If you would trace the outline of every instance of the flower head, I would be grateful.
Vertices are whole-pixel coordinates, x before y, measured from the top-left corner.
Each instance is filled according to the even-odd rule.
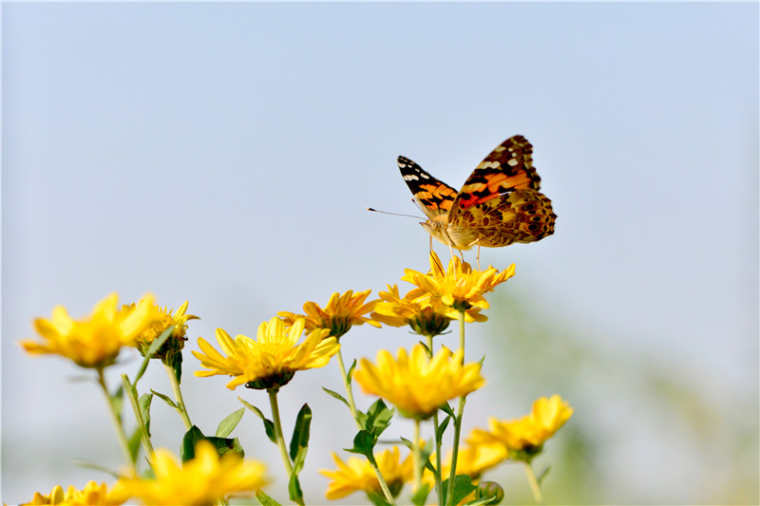
[[[472,445],[501,443],[510,453],[510,458],[518,458],[529,457],[539,452],[544,442],[550,438],[572,416],[573,410],[569,404],[558,395],[554,395],[550,398],[542,397],[534,401],[531,413],[517,419],[500,421],[494,418],[489,418],[489,430],[477,429],[473,430],[467,441]]]
[[[216,332],[216,338],[225,356],[220,353],[203,338],[199,338],[198,342],[201,352],[193,351],[194,356],[200,360],[203,367],[209,369],[194,372],[196,376],[229,375],[235,378],[226,385],[232,390],[243,383],[252,388],[276,389],[288,382],[297,370],[324,367],[333,355],[338,352],[340,346],[334,337],[328,337],[329,331],[325,329],[318,329],[311,331],[303,343],[297,344],[304,330],[305,321],[301,319],[297,320],[288,328],[282,320],[275,317],[259,326],[256,340],[241,334],[232,339],[221,327]]]
[[[159,449],[153,454],[151,462],[155,475],[155,479],[133,478],[122,479],[119,483],[122,489],[128,496],[137,498],[145,505],[209,505],[233,495],[247,495],[267,485],[270,481],[266,474],[266,467],[264,463],[253,460],[244,460],[233,452],[228,452],[220,458],[212,444],[202,439],[196,446],[194,458],[181,464],[172,453],[164,449]]]
[[[485,270],[473,270],[469,263],[462,261],[456,256],[452,256],[447,269],[444,269],[440,259],[435,252],[431,251],[430,256],[430,271],[427,275],[411,269],[405,269],[405,274],[401,279],[417,286],[408,296],[414,298],[426,295],[434,299],[438,299],[446,306],[454,310],[454,318],[459,318],[459,312],[464,311],[468,312],[474,308],[487,309],[489,305],[483,295],[513,276],[515,271],[514,264],[502,272],[491,266]],[[481,316],[480,322],[486,318]]]
[[[372,314],[372,318],[387,325],[397,327],[408,325],[418,334],[433,337],[442,333],[447,329],[452,318],[446,314],[449,309],[429,297],[410,298],[408,295],[400,298],[398,285],[388,285],[388,292],[379,292],[380,299],[376,305],[375,310]]]
[[[170,338],[162,345],[160,349],[153,354],[153,358],[165,358],[167,354],[173,351],[177,352],[182,349],[187,338],[185,336],[187,329],[187,321],[200,318],[198,316],[186,313],[189,303],[190,302],[186,301],[173,313],[167,307],[161,308],[156,304],[152,304],[151,324],[142,331],[136,338],[136,346],[141,353],[145,355],[153,341],[171,326],[173,326]],[[127,308],[133,306],[133,303],[124,307]]]
[[[353,375],[365,393],[377,395],[394,404],[404,416],[423,419],[431,415],[448,400],[468,394],[484,385],[485,381],[480,372],[480,363],[462,364],[463,350],[452,353],[448,348],[442,347],[433,357],[429,357],[424,345],[417,344],[408,356],[406,349],[398,349],[398,358],[394,358],[387,350],[380,350],[377,354],[377,364],[373,364],[365,358],[361,360]]]
[[[146,295],[133,307],[117,310],[118,296],[115,292],[96,304],[90,316],[79,320],[73,320],[63,306],[56,306],[53,310],[51,319],[39,318],[34,320],[35,329],[44,341],[40,343],[33,340],[24,340],[19,343],[29,354],[57,354],[70,359],[82,367],[102,368],[113,363],[122,346],[130,346],[134,344],[137,337],[152,322],[152,308],[154,299],[152,295]]]
[[[36,491],[33,498],[30,502],[22,504],[22,506],[43,505],[76,506],[115,506],[123,504],[128,497],[117,491],[118,486],[109,491],[107,485],[104,483],[99,484],[93,481],[89,481],[81,491],[70,485],[65,492],[61,486],[57,485],[52,489],[49,495],[44,495]]]
[[[351,457],[345,462],[333,452],[333,458],[337,466],[336,470],[323,469],[318,472],[331,479],[324,497],[330,500],[340,499],[358,491],[381,494],[382,490],[373,468],[366,458]],[[413,461],[411,452],[404,461],[400,460],[399,448],[395,446],[380,453],[375,453],[375,459],[382,475],[393,495],[397,495],[405,482],[411,482],[413,478]]]
[[[288,324],[292,324],[298,319],[303,317],[306,321],[306,330],[323,329],[329,329],[329,335],[338,339],[347,332],[354,325],[361,325],[365,323],[380,328],[380,323],[364,316],[373,310],[377,301],[364,302],[372,290],[367,290],[354,294],[353,290],[349,290],[343,294],[333,293],[324,309],[311,300],[303,304],[305,315],[288,312],[277,312],[279,316]]]

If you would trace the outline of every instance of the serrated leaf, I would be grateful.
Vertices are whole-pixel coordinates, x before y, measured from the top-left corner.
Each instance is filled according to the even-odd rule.
[[[346,375],[346,379],[349,386],[352,382],[352,374],[357,365],[357,361],[358,360],[354,359]]]
[[[245,408],[240,408],[230,414],[221,421],[218,426],[215,435],[218,437],[227,437],[235,428],[239,423],[245,411]]]
[[[289,451],[291,459],[294,461],[294,465],[297,469],[296,474],[301,471],[296,464],[298,460],[302,468],[305,458],[305,454],[308,448],[308,443],[310,436],[310,426],[312,418],[312,412],[309,406],[305,403],[298,412],[290,445]]]
[[[151,389],[151,393],[162,400],[175,410],[179,408],[178,407],[170,397],[164,394]]]
[[[273,443],[277,444],[274,425],[272,421],[267,418],[261,411],[260,409],[253,405],[247,402],[240,397],[237,397],[239,401],[250,410],[262,419],[264,426],[266,434]]]
[[[350,408],[350,406],[347,400],[342,396],[338,393],[332,390],[325,387],[322,387],[323,391],[324,391],[329,395],[334,398],[340,401]]]
[[[412,503],[416,506],[424,506],[428,496],[431,488],[429,484],[422,484],[418,489],[412,496],[411,499]]]
[[[256,497],[259,502],[262,506],[280,506],[282,505],[265,493],[260,490],[256,492]]]

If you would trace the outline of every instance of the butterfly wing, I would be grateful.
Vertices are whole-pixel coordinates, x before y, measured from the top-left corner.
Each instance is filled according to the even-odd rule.
[[[424,171],[417,163],[403,156],[399,156],[397,162],[402,176],[412,193],[417,204],[429,219],[436,221],[447,215],[454,203],[457,193],[455,189]]]
[[[540,187],[540,178],[532,164],[532,146],[522,135],[514,135],[496,147],[474,170],[455,199],[448,217],[449,233],[458,244],[478,245],[489,247],[505,246],[514,242],[529,242],[536,241],[553,233],[555,217],[550,200],[538,191]]]

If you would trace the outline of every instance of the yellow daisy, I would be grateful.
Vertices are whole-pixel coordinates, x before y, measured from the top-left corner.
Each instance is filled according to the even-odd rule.
[[[189,302],[185,301],[173,314],[170,309],[153,304],[152,309],[153,320],[150,325],[141,332],[136,338],[135,345],[141,354],[145,355],[153,341],[159,337],[168,327],[174,326],[170,337],[163,345],[160,349],[153,354],[153,358],[165,358],[167,354],[173,351],[180,351],[184,346],[184,342],[188,339],[185,337],[187,330],[187,321],[200,318],[198,316],[187,313]],[[125,305],[123,309],[128,309],[134,305]]]
[[[404,416],[421,419],[429,417],[442,405],[451,399],[466,395],[483,386],[486,382],[480,373],[481,365],[477,363],[461,364],[463,353],[462,349],[453,354],[447,347],[442,347],[433,357],[429,357],[424,346],[417,344],[412,350],[409,356],[404,348],[398,349],[398,358],[394,358],[387,350],[380,350],[377,354],[376,365],[363,357],[352,377],[359,383],[365,393],[377,395],[394,404]]]
[[[329,329],[329,335],[338,339],[347,332],[354,325],[361,325],[365,323],[377,327],[382,325],[365,315],[373,310],[377,301],[364,302],[372,290],[367,290],[354,294],[353,290],[349,290],[343,294],[333,293],[324,309],[314,302],[308,300],[303,306],[305,315],[288,312],[278,312],[278,316],[291,325],[298,319],[303,317],[306,321],[306,330],[323,329]]]
[[[500,443],[508,450],[534,452],[540,448],[573,414],[573,408],[558,395],[554,395],[550,398],[542,397],[534,401],[531,413],[518,419],[500,421],[495,418],[489,418],[489,430],[474,429],[467,440],[472,445]]]
[[[376,304],[375,309],[371,316],[375,320],[390,326],[398,327],[408,325],[418,334],[433,337],[441,334],[447,329],[452,318],[446,315],[448,309],[441,304],[434,304],[429,297],[422,297],[415,299],[407,297],[400,297],[398,285],[388,285],[388,292],[379,292],[380,301]]]
[[[98,484],[94,481],[89,481],[81,491],[70,485],[65,492],[61,486],[57,485],[53,488],[49,495],[44,495],[36,491],[31,502],[21,504],[21,506],[44,505],[75,506],[117,506],[123,504],[128,497],[117,491],[117,487],[110,491],[105,483]]]
[[[259,326],[256,340],[241,334],[232,339],[221,327],[216,332],[216,337],[221,349],[227,356],[220,353],[202,337],[198,341],[201,352],[192,351],[193,355],[201,361],[202,366],[208,369],[194,372],[196,376],[230,375],[235,378],[226,385],[231,390],[244,383],[249,388],[268,389],[276,389],[286,384],[298,370],[323,367],[338,350],[340,346],[334,337],[328,337],[329,331],[325,329],[317,329],[310,332],[303,343],[297,344],[304,330],[305,321],[301,319],[297,320],[288,328],[282,320],[275,317]]]
[[[178,459],[168,450],[160,449],[153,454],[151,461],[155,475],[155,479],[127,478],[120,480],[119,485],[126,495],[139,499],[144,505],[176,505],[193,506],[210,505],[234,495],[249,495],[267,485],[270,481],[266,474],[266,464],[253,460],[244,460],[233,452],[228,452],[220,458],[212,444],[207,441],[201,441],[196,445],[195,458],[180,464]]]
[[[73,320],[63,306],[56,306],[53,310],[52,319],[38,318],[33,321],[37,332],[43,339],[42,343],[31,340],[24,340],[19,343],[29,354],[57,354],[70,359],[82,367],[101,368],[113,363],[122,346],[133,346],[138,335],[153,322],[153,295],[146,295],[133,307],[121,310],[117,309],[118,295],[114,293],[97,303],[89,317],[79,320]]]
[[[435,298],[439,298],[442,304],[456,311],[452,317],[459,319],[459,311],[468,311],[473,308],[486,309],[490,306],[483,295],[492,290],[497,285],[504,282],[513,276],[515,271],[514,263],[502,272],[491,266],[485,270],[473,270],[469,263],[463,261],[453,255],[446,270],[435,252],[431,251],[430,256],[430,272],[426,274],[410,269],[405,269],[405,274],[401,279],[419,287],[409,293],[408,297],[414,298],[426,295]]]
[[[318,472],[331,479],[324,497],[330,500],[340,499],[358,491],[370,492],[382,495],[382,490],[373,468],[366,458],[350,457],[345,463],[336,453],[331,454],[337,466],[336,470],[323,469]],[[380,453],[375,453],[375,459],[382,475],[394,497],[398,495],[405,482],[411,482],[413,478],[413,461],[411,452],[404,461],[400,461],[400,450],[395,446]]]

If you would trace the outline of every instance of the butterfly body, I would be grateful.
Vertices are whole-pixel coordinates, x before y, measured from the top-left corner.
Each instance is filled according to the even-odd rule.
[[[461,250],[467,250],[474,246],[501,247],[517,242],[527,243],[537,241],[553,233],[556,216],[552,209],[551,200],[540,192],[540,178],[532,164],[532,146],[523,136],[517,135],[506,140],[498,146],[476,167],[459,192],[431,175],[410,159],[399,155],[398,164],[403,178],[411,190],[416,202],[428,218],[422,225],[430,234],[442,243]]]

